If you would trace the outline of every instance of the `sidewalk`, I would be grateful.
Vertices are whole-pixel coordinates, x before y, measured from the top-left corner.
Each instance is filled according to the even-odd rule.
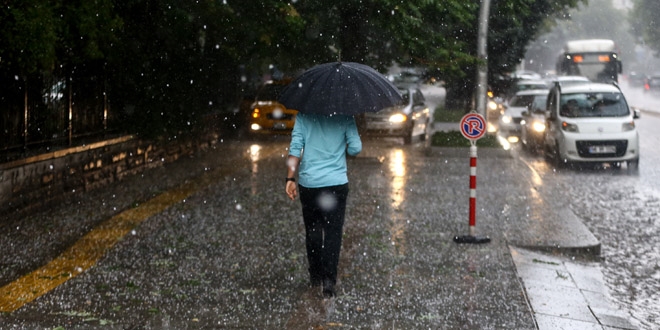
[[[540,330],[565,329],[585,330],[608,329],[637,329],[628,320],[626,316],[614,307],[610,302],[602,276],[599,264],[595,262],[574,262],[569,259],[535,252],[511,246],[511,253],[517,269],[518,274],[522,280],[538,326]]]
[[[599,263],[591,260],[597,260],[600,255],[600,243],[579,219],[569,209],[542,209],[541,214],[537,213],[533,222],[521,222],[514,239],[510,240],[510,249],[517,273],[520,278],[539,330],[570,329],[578,330],[613,329],[636,329],[622,312],[611,303],[607,293]],[[458,123],[435,122],[433,131],[456,131],[460,129]],[[575,261],[574,256],[578,256],[584,261]]]

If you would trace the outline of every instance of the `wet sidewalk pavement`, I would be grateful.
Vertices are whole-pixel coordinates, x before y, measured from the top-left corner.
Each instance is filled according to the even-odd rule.
[[[518,274],[522,280],[539,329],[582,329],[586,330],[597,329],[637,329],[628,320],[626,316],[610,304],[606,288],[599,265],[595,262],[574,262],[567,258],[563,258],[518,248],[511,247],[511,253],[517,269]]]
[[[95,265],[14,312],[0,314],[2,329],[62,328],[67,329],[366,329],[632,329],[606,298],[597,263],[571,257],[578,252],[596,253],[599,243],[575,217],[560,212],[563,201],[551,183],[541,185],[525,178],[534,177],[527,167],[503,150],[479,150],[477,232],[491,238],[490,244],[455,244],[452,237],[468,233],[468,150],[435,148],[365,141],[365,152],[349,161],[350,194],[340,266],[338,298],[326,300],[308,286],[300,205],[286,199],[282,177],[286,141],[271,143],[236,142],[219,146],[217,151],[159,169],[40,213],[7,220],[0,247],[8,253],[0,257],[2,283],[12,282],[35,259],[46,262],[87,231],[121,210],[139,209],[146,201],[185,183],[195,191],[156,214],[137,222]]]

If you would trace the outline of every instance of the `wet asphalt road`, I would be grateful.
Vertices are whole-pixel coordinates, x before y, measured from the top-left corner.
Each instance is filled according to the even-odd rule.
[[[479,163],[492,175],[483,179],[478,206],[478,231],[492,238],[488,245],[456,245],[452,237],[468,233],[469,164],[466,149],[429,149],[422,143],[404,147],[399,141],[365,141],[365,150],[360,156],[349,160],[350,196],[340,268],[339,296],[333,300],[322,300],[319,292],[308,289],[302,222],[299,203],[286,200],[283,180],[286,139],[271,141],[224,141],[213,151],[76,198],[63,205],[54,205],[41,212],[8,215],[2,226],[1,284],[5,284],[51,259],[100,222],[125,209],[137,208],[146,200],[185,181],[203,182],[194,194],[142,222],[126,235],[93,267],[12,313],[0,314],[2,329],[142,329],[204,329],[227,328],[281,329],[340,328],[405,329],[535,329],[535,323],[517,277],[507,244],[508,238],[535,240],[516,231],[517,226],[499,215],[508,198],[504,191],[519,191],[518,200],[531,192],[528,181],[517,180],[510,168],[524,166],[500,150],[483,150]],[[213,174],[223,168],[227,175]]]
[[[527,246],[543,244],[545,236],[554,228],[551,220],[539,222],[539,215],[550,210],[570,207],[602,242],[604,276],[614,298],[642,329],[654,329],[658,321],[657,217],[660,207],[651,177],[657,177],[654,166],[647,166],[645,155],[638,174],[608,169],[555,171],[541,157],[499,150],[478,149],[477,232],[493,239],[488,245],[456,245],[451,238],[467,233],[469,164],[467,149],[429,148],[420,142],[408,147],[395,140],[365,140],[365,151],[349,161],[350,196],[340,268],[339,296],[334,300],[321,300],[319,292],[308,289],[302,225],[299,202],[289,202],[285,196],[283,178],[287,137],[270,139],[224,140],[216,149],[99,190],[38,212],[9,214],[1,223],[0,286],[51,260],[101,222],[126,209],[136,209],[146,201],[185,182],[197,182],[199,188],[192,195],[140,223],[113,247],[95,266],[14,312],[0,314],[1,329],[172,329],[248,328],[253,329],[535,329],[535,324],[510,255],[508,244]],[[641,131],[653,132],[652,120],[639,123]]]

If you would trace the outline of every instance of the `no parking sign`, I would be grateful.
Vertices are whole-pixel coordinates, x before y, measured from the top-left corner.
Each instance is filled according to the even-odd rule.
[[[462,135],[466,138],[470,140],[477,140],[483,136],[486,131],[486,122],[483,116],[477,113],[469,113],[462,117],[460,124],[460,128]]]

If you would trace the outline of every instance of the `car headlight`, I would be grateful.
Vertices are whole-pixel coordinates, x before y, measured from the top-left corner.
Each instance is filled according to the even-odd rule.
[[[630,122],[625,123],[622,125],[622,129],[624,132],[633,130],[635,129],[635,125],[634,121],[632,121]]]
[[[506,124],[510,124],[512,121],[512,117],[509,115],[505,115],[501,117],[501,119],[502,123]]]
[[[546,127],[545,123],[538,121],[534,121],[532,124],[532,129],[535,131],[540,133],[545,131]]]
[[[498,109],[498,105],[494,100],[493,102],[492,100],[488,102],[488,107],[492,110],[496,110]]]
[[[407,116],[403,114],[399,113],[397,113],[390,116],[389,121],[391,123],[401,123],[406,121],[407,120]]]
[[[566,122],[562,122],[561,126],[562,130],[569,132],[579,132],[578,126],[575,124],[568,123]]]

